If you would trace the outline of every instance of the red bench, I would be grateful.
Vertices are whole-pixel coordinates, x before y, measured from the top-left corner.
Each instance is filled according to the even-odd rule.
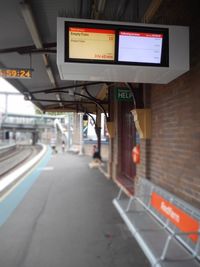
[[[135,186],[135,195],[129,199],[120,188],[119,196],[113,200],[113,203],[117,209],[133,235],[143,250],[152,265],[158,267],[164,266],[165,267],[187,267],[200,266],[200,211],[172,194],[155,185],[148,180],[139,178]]]

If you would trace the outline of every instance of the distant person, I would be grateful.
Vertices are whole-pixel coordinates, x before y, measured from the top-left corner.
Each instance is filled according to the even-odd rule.
[[[100,154],[96,145],[93,145],[93,156],[92,154],[93,160],[89,163],[89,167],[92,168],[97,168],[103,165]]]
[[[65,141],[63,139],[62,144],[62,151],[64,154],[65,150]]]
[[[53,138],[51,140],[51,147],[54,153],[57,153],[56,144],[56,140],[57,139]]]
[[[96,159],[101,160],[101,157],[96,145],[93,145],[93,159]]]

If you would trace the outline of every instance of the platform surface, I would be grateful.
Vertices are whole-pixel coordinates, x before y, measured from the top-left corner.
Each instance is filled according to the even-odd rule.
[[[15,209],[5,223],[0,226],[0,266],[5,267],[123,267],[146,267],[150,266],[143,253],[136,242],[127,229],[113,205],[112,200],[117,194],[118,188],[111,180],[107,180],[98,169],[90,169],[88,165],[90,158],[67,153],[60,153],[53,155],[47,165],[42,167],[40,174],[23,199]],[[0,215],[4,211],[0,209]]]

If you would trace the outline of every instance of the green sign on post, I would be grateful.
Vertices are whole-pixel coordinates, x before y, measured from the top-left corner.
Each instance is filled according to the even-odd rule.
[[[127,88],[117,88],[116,93],[116,97],[117,101],[124,101],[128,102],[132,101],[132,95],[131,91]]]

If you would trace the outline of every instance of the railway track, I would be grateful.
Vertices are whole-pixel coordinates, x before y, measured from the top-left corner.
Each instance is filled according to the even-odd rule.
[[[40,151],[40,147],[38,146],[24,146],[20,145],[13,151],[9,152],[5,155],[1,157],[0,158],[0,179],[1,179],[6,175],[11,172],[18,167],[24,163],[29,160],[34,156]]]

